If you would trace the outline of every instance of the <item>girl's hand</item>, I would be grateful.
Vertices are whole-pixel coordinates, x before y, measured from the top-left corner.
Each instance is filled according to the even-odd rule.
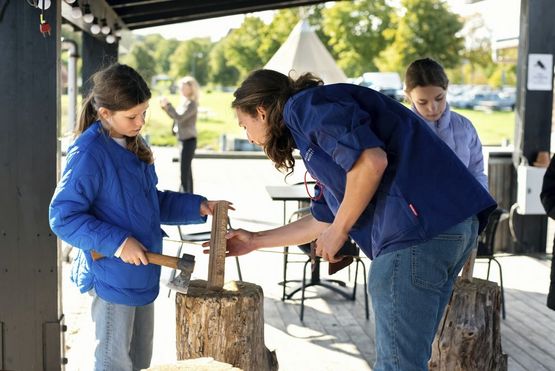
[[[200,208],[200,215],[203,216],[213,215],[215,206],[219,201],[210,201],[206,200],[201,203]],[[232,203],[228,201],[224,201],[229,203],[228,204],[228,210],[235,210]]]
[[[343,259],[340,257],[334,257],[341,248],[347,239],[348,237],[347,233],[337,230],[333,223],[321,233],[316,241],[316,255],[321,257],[326,260],[332,263],[338,262]]]
[[[141,265],[141,264],[146,265],[148,264],[148,260],[145,254],[146,249],[139,241],[132,237],[128,237],[121,252],[120,259],[126,263],[130,264]]]
[[[247,254],[256,249],[253,242],[254,238],[254,233],[243,229],[239,229],[235,230],[231,230],[226,233],[225,237],[227,241],[226,248],[226,256],[239,256]],[[210,247],[210,242],[206,242],[201,245],[204,247]],[[209,252],[209,248],[202,251],[206,254],[210,253]]]

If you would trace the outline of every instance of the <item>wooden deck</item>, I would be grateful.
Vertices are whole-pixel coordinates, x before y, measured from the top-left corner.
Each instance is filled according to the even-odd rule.
[[[336,293],[321,287],[308,289],[304,324],[299,321],[300,293],[293,300],[281,301],[282,256],[276,248],[277,253],[257,252],[240,258],[244,280],[262,285],[265,295],[265,335],[267,347],[276,351],[281,370],[292,371],[330,370],[353,371],[371,370],[375,359],[372,315],[366,320],[364,314],[364,299],[362,272],[359,272],[356,302],[348,301]],[[555,313],[545,306],[549,277],[550,262],[545,257],[506,256],[498,258],[503,268],[507,316],[501,326],[503,350],[509,357],[509,371],[555,370]],[[220,160],[226,163],[209,160],[197,159],[193,162],[196,190],[211,199],[230,199],[238,210],[231,216],[235,228],[265,229],[282,221],[282,205],[271,201],[265,193],[264,184],[281,184],[283,178],[269,163],[262,160]],[[63,278],[64,288],[63,301],[68,331],[66,336],[68,364],[65,370],[79,370],[85,356],[91,352],[91,345],[86,336],[91,327],[88,314],[89,296],[76,293],[68,278],[68,265],[64,263]],[[168,290],[163,288],[156,302],[155,348],[152,365],[175,361],[175,313],[173,292],[168,299]],[[178,171],[177,164],[158,153],[157,161],[161,161],[164,166],[157,166],[162,188],[175,189]],[[186,246],[187,252],[197,255],[197,266],[194,276],[206,279],[208,260],[197,246]],[[226,280],[238,279],[234,259],[227,259],[226,264]],[[301,278],[302,264],[291,264],[289,278]],[[485,278],[486,264],[480,262],[476,265],[475,276]],[[179,244],[167,241],[164,252],[171,254],[176,252]],[[346,281],[351,289],[352,284],[345,269],[333,276]],[[493,264],[490,280],[497,281],[497,269]],[[166,228],[173,239],[177,236],[176,228]],[[162,279],[167,279],[170,272],[164,269]],[[223,187],[220,179],[226,179]]]

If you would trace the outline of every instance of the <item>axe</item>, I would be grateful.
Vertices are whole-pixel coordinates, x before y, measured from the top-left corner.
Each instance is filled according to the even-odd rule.
[[[171,289],[186,294],[189,286],[190,280],[195,264],[195,259],[194,255],[186,254],[182,254],[181,258],[148,252],[144,252],[147,258],[149,263],[176,269],[180,271],[179,275],[175,276],[168,284]],[[104,258],[104,256],[94,250],[90,252],[94,261]]]

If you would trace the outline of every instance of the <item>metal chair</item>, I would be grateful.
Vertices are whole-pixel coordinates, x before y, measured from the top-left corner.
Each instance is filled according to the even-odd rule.
[[[320,276],[320,269],[321,257],[315,257],[313,267],[309,281],[307,281],[307,267],[314,261],[311,257],[311,243],[298,246],[301,251],[310,256],[305,260],[295,260],[291,261],[288,259],[289,251],[289,246],[284,248],[283,287],[282,300],[291,299],[297,292],[301,291],[301,303],[300,320],[304,321],[304,311],[305,291],[307,287],[314,286],[321,286],[331,290],[341,295],[348,300],[354,301],[356,298],[357,281],[359,268],[360,263],[363,267],[365,303],[365,309],[366,319],[369,319],[369,310],[366,271],[366,266],[359,256],[360,250],[358,246],[352,241],[348,240],[341,249],[344,254],[352,257],[355,264],[355,272],[353,289],[351,294],[340,288],[347,286],[344,281],[332,279],[322,279]],[[303,263],[303,276],[302,280],[287,280],[287,267],[289,263]],[[296,210],[289,219],[289,222],[302,217],[308,213],[310,208],[306,207]],[[286,287],[289,282],[300,282],[299,286],[287,292]]]
[[[488,266],[486,279],[489,279],[491,264],[493,260],[497,264],[499,271],[502,307],[502,318],[506,319],[505,302],[502,269],[501,265],[494,255],[494,248],[495,238],[499,223],[501,221],[508,217],[508,211],[502,208],[498,207],[489,216],[487,225],[478,238],[478,245],[476,259],[487,259]]]

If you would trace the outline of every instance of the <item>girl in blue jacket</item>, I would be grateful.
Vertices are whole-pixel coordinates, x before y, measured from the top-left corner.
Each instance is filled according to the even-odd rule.
[[[412,62],[407,69],[405,76],[405,94],[412,106],[412,110],[419,115],[442,140],[449,146],[468,169],[483,186],[488,190],[487,177],[484,171],[484,163],[481,143],[473,124],[465,117],[455,112],[451,111],[446,99],[449,81],[443,67],[433,59],[425,58]]]
[[[95,326],[96,346],[94,356],[94,370],[138,370],[148,368],[151,361],[154,318],[154,301],[159,291],[160,266],[149,264],[144,251],[162,253],[162,232],[160,224],[185,224],[206,222],[206,216],[212,214],[215,203],[199,195],[156,190],[157,181],[152,152],[140,135],[151,96],[151,92],[142,77],[127,65],[115,64],[93,75],[94,88],[84,102],[76,132],[77,138],[68,150],[66,167],[52,199],[49,214],[51,228],[62,240],[79,249],[73,264],[71,278],[83,293],[90,292],[93,296],[91,312]],[[92,249],[106,257],[94,262],[91,257]]]
[[[322,81],[311,74],[306,74],[295,80],[275,71],[259,70],[252,73],[235,92],[232,106],[249,139],[262,147],[278,169],[291,173],[295,164],[293,151],[298,149],[308,172],[318,181],[311,204],[311,214],[286,226],[255,233],[243,230],[230,231],[227,235],[229,255],[241,255],[262,247],[275,247],[307,243],[316,239],[316,254],[332,262],[340,260],[335,254],[350,236],[372,260],[369,287],[375,313],[377,359],[373,370],[426,370],[431,353],[431,344],[451,293],[455,278],[466,260],[489,213],[496,205],[484,187],[477,181],[446,144],[415,114],[397,102],[371,89],[349,84],[322,85]]]

